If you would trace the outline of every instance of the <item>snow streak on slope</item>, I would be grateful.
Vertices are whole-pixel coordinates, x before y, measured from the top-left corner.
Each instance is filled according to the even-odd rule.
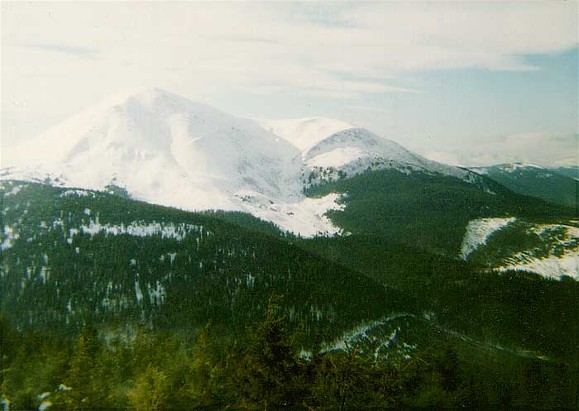
[[[540,166],[532,164],[524,163],[509,163],[505,164],[501,164],[493,166],[487,167],[474,167],[470,169],[480,174],[486,175],[490,173],[488,172],[493,169],[511,173],[518,171],[535,170],[546,171],[546,169]]]
[[[463,239],[460,255],[462,259],[466,260],[470,254],[482,245],[486,244],[488,238],[495,232],[505,227],[515,221],[517,219],[510,217],[512,218],[488,218],[478,219],[470,221],[466,228],[466,233]]]
[[[560,256],[551,255],[544,258],[537,258],[525,253],[520,253],[512,257],[507,264],[498,268],[498,271],[527,271],[536,273],[544,277],[558,279],[563,276],[569,276],[579,281],[579,253],[575,252],[571,252]]]

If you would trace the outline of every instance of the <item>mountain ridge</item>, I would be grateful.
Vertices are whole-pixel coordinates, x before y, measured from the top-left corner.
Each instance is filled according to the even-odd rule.
[[[542,199],[550,202],[567,206],[577,209],[579,188],[579,175],[576,167],[562,168],[550,168],[528,163],[506,163],[483,167],[472,167],[470,170],[487,177],[503,185],[509,189],[520,194],[526,195]]]
[[[43,181],[62,186],[101,190],[110,185],[120,186],[136,199],[192,211],[211,210],[242,211],[274,223],[282,229],[306,236],[339,234],[340,230],[325,217],[328,211],[340,209],[339,195],[331,194],[318,198],[305,195],[305,190],[313,184],[356,175],[370,169],[386,168],[449,175],[471,182],[481,180],[477,175],[466,170],[437,163],[410,152],[394,142],[339,120],[313,118],[270,123],[232,116],[209,106],[157,89],[148,89],[114,97],[78,114],[17,149],[8,157],[13,164],[1,171],[0,179]]]

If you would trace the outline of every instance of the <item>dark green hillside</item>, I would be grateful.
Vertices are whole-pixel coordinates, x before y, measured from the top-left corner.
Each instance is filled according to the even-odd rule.
[[[38,409],[42,392],[56,409],[278,409],[340,409],[430,407],[555,408],[576,407],[579,354],[579,283],[571,280],[553,281],[532,274],[511,272],[500,275],[484,270],[483,246],[466,262],[425,250],[460,246],[468,219],[509,214],[528,216],[491,236],[491,245],[518,241],[528,220],[553,221],[569,210],[512,194],[497,184],[495,196],[459,181],[432,176],[377,172],[354,178],[366,185],[367,198],[346,180],[316,190],[339,188],[348,194],[346,211],[335,213],[354,235],[304,240],[277,231],[272,225],[239,213],[192,213],[148,204],[109,194],[15,182],[2,183],[2,250],[0,266],[0,394],[16,409]],[[435,199],[433,208],[419,209]]]
[[[1,312],[19,328],[59,328],[75,331],[89,319],[94,323],[147,324],[171,329],[203,325],[210,321],[233,332],[259,319],[269,295],[275,293],[283,296],[283,308],[292,326],[309,339],[331,338],[361,322],[379,318],[393,311],[413,310],[412,301],[393,289],[388,289],[360,274],[311,254],[280,238],[237,226],[211,215],[196,214],[147,204],[103,193],[87,192],[78,193],[49,186],[8,182],[4,188],[2,229],[4,234],[1,269],[2,283]]]
[[[569,363],[553,361],[486,345],[438,327],[422,327],[423,333],[418,345],[409,345],[398,339],[406,332],[397,328],[382,337],[383,355],[375,355],[374,332],[366,331],[356,340],[350,339],[343,349],[303,356],[289,333],[287,321],[274,306],[269,305],[262,320],[229,339],[212,326],[184,336],[141,328],[134,330],[132,340],[119,336],[105,337],[89,324],[74,341],[50,334],[16,334],[0,319],[0,364],[4,372],[0,376],[0,392],[5,403],[10,402],[11,409],[42,409],[49,405],[53,408],[66,410],[89,409],[123,410],[248,409],[337,410],[431,408],[504,409],[575,409],[577,405],[577,367]],[[414,330],[421,320],[412,320],[410,324]],[[387,355],[396,353],[396,347],[402,348],[402,355]]]
[[[542,199],[550,202],[575,208],[578,203],[578,192],[577,169],[570,168],[553,170],[530,166],[523,166],[515,164],[507,164],[487,167],[480,169],[482,173],[497,182],[517,193]],[[479,168],[472,171],[478,172]]]
[[[397,171],[383,170],[381,171],[370,171],[363,174],[310,188],[309,194],[315,196],[334,192],[345,193],[344,203],[346,209],[332,212],[328,215],[336,225],[353,234],[373,235],[409,245],[452,256],[457,256],[465,232],[465,228],[469,221],[477,218],[507,216],[524,216],[528,218],[551,220],[558,217],[572,217],[575,210],[516,194],[489,180],[487,190],[456,178],[416,173],[405,174]]]
[[[521,273],[510,273],[498,274],[481,272],[476,266],[437,255],[404,245],[396,244],[378,236],[353,236],[338,238],[321,238],[303,241],[302,247],[315,251],[324,257],[358,271],[379,282],[396,288],[416,298],[421,312],[429,312],[433,323],[446,329],[462,333],[474,339],[488,344],[509,347],[515,351],[528,351],[567,361],[579,361],[579,283],[575,281],[548,280],[533,274]]]
[[[579,166],[569,166],[565,167],[560,167],[548,169],[551,171],[561,175],[576,179],[579,179]]]

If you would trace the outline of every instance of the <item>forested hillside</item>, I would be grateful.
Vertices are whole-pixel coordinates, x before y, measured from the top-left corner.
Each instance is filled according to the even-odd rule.
[[[459,254],[466,227],[471,220],[488,217],[506,217],[510,216],[523,217],[536,221],[549,221],[575,218],[574,208],[560,206],[540,200],[516,194],[490,179],[484,180],[484,188],[453,177],[440,175],[414,172],[408,173],[390,170],[380,171],[369,171],[357,176],[343,178],[334,182],[324,183],[311,187],[308,191],[309,195],[324,195],[331,192],[343,193],[343,209],[330,211],[328,214],[333,222],[344,230],[354,234],[369,234],[453,257]]]
[[[5,181],[2,187],[2,222],[1,381],[3,401],[14,409],[34,409],[52,404],[53,409],[214,409],[233,408],[348,409],[421,406],[576,407],[579,354],[579,283],[569,278],[546,279],[530,272],[488,270],[489,247],[499,249],[556,212],[564,219],[568,210],[520,197],[496,196],[486,207],[487,195],[477,190],[479,200],[464,200],[471,189],[466,183],[426,175],[406,176],[384,171],[355,177],[373,189],[365,201],[344,179],[332,184],[346,192],[347,209],[332,216],[351,230],[349,235],[303,239],[243,213],[206,212],[200,214],[133,201],[121,193],[61,188],[35,183]],[[468,258],[462,260],[450,249],[464,247],[465,226],[451,223],[444,214],[450,209],[463,224],[482,216],[494,216],[503,206],[520,217],[469,248]],[[412,231],[411,221],[419,217],[418,206],[435,195],[431,184],[439,184],[441,207],[432,207],[415,227],[433,218],[431,232]],[[353,217],[365,209],[377,218],[356,223]],[[417,182],[422,182],[426,198],[416,199]],[[381,177],[391,178],[392,190],[385,193]],[[520,247],[543,245],[517,242]],[[544,243],[555,248],[555,238]]]
[[[37,184],[8,183],[4,197],[2,268],[3,290],[2,311],[17,328],[79,330],[86,321],[108,325],[118,323],[140,323],[170,329],[203,325],[209,320],[234,332],[259,318],[269,294],[273,292],[284,296],[284,309],[291,323],[313,339],[314,328],[321,338],[333,338],[340,332],[361,322],[379,318],[393,311],[412,309],[412,302],[401,293],[368,280],[365,276],[311,254],[283,239],[282,235],[271,236],[224,221],[214,216],[197,214],[147,204],[100,192],[61,189]]]

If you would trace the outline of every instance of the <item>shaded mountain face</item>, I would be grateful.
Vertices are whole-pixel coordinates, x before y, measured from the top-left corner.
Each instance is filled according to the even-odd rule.
[[[564,205],[571,207],[577,207],[578,201],[578,189],[579,169],[575,167],[559,168],[555,168],[551,169],[529,164],[514,163],[512,164],[504,164],[486,167],[482,167],[472,168],[471,170],[479,174],[487,176],[515,192],[526,195],[539,198],[554,203]]]

